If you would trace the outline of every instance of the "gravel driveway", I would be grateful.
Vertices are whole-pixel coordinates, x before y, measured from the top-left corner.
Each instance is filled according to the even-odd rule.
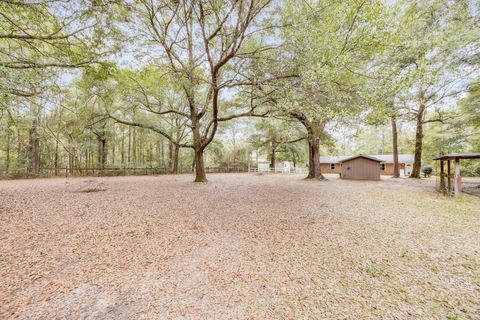
[[[480,199],[466,196],[458,200],[445,198],[433,192],[431,182],[406,179],[374,182],[343,181],[335,178],[321,182],[304,181],[300,175],[210,174],[208,184],[193,184],[191,175],[97,178],[107,190],[87,193],[71,192],[83,179],[52,179],[0,181],[0,319],[338,319],[410,319],[480,318]]]

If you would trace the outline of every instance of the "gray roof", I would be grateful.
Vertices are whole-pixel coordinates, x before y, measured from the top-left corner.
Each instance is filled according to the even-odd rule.
[[[341,162],[345,162],[358,158],[363,158],[378,162],[383,162],[383,160],[369,156],[363,155],[356,155],[342,160]]]
[[[346,159],[354,157],[352,156],[321,156],[320,158],[320,162],[323,163],[338,163],[345,160]],[[374,158],[381,160],[382,162],[389,163],[393,163],[393,155],[367,155],[367,157]],[[399,163],[413,163],[414,159],[414,155],[412,154],[400,154],[398,155],[399,161]]]

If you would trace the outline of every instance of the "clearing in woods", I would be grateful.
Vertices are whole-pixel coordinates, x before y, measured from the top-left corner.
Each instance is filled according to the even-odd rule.
[[[0,318],[45,319],[61,318],[112,319],[139,318],[255,318],[259,319],[318,318],[366,319],[371,318],[480,318],[480,199],[466,196],[457,200],[443,197],[433,192],[433,182],[407,179],[372,182],[345,181],[334,178],[323,182],[304,181],[299,175],[211,174],[209,184],[193,184],[191,176],[126,177],[98,178],[94,190],[82,192],[85,179],[53,179],[0,181]]]

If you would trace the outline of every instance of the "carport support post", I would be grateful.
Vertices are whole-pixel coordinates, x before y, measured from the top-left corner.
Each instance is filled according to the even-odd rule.
[[[455,192],[455,197],[458,197],[461,191],[461,185],[460,166],[460,162],[459,158],[455,158],[454,168],[455,172],[455,177],[454,175],[455,182],[454,186]]]
[[[449,159],[447,162],[447,187],[449,188],[447,188],[449,195],[451,192],[452,187],[451,184],[451,164]]]

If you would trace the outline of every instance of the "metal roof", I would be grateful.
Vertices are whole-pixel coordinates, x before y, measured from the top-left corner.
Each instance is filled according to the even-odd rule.
[[[380,159],[364,155],[356,155],[342,160],[341,162],[345,162],[358,158],[363,158],[378,162],[384,162]]]
[[[473,153],[465,154],[457,153],[453,153],[451,154],[443,155],[433,159],[436,160],[453,160],[457,158],[460,159],[475,159],[480,158],[480,153]]]
[[[321,156],[320,159],[320,163],[338,163],[343,161],[346,159],[354,157],[352,156]],[[414,161],[414,155],[412,154],[400,154],[399,153],[398,158],[399,163],[413,163]],[[393,163],[393,155],[367,155],[367,157],[375,158],[381,160],[382,162],[389,163]]]

